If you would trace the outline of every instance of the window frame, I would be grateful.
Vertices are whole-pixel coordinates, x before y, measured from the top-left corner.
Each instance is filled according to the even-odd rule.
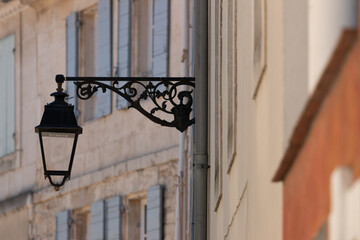
[[[142,211],[141,207],[148,203],[147,202],[146,196],[146,192],[145,190],[140,192],[128,194],[125,199],[126,217],[125,230],[126,228],[127,239],[140,239],[145,239],[142,230],[144,230],[144,224],[146,221],[146,216]],[[134,227],[134,226],[138,227],[138,233],[133,234],[136,231],[132,231]],[[141,218],[144,217],[143,219]],[[143,220],[144,222],[141,221]]]
[[[82,225],[77,224],[77,222],[78,216],[85,215],[86,215],[86,220],[87,220],[85,224],[86,226],[86,234],[85,239],[90,239],[90,235],[91,215],[91,210],[90,206],[91,205],[80,208],[74,209],[71,212],[70,216],[71,220],[70,233],[70,239],[79,240],[81,240],[77,234],[77,228],[81,226],[82,227],[84,226]]]
[[[141,5],[141,3],[135,3],[138,1],[143,1],[141,0],[132,0],[131,3],[131,19],[130,42],[130,50],[131,48],[130,60],[131,64],[130,69],[131,77],[152,77],[152,57],[153,45],[152,47],[153,39],[152,41],[153,35],[153,0],[144,0],[148,2],[147,17],[147,30],[148,28],[147,37],[147,45],[146,49],[147,51],[146,70],[144,71],[139,71],[138,67],[140,58],[138,52],[139,45],[138,38],[140,37],[138,33],[135,28],[137,27],[136,24],[141,25],[143,24],[133,20],[137,17],[134,11],[136,11],[134,4],[138,4]]]
[[[146,198],[142,198],[141,200],[140,198],[140,240],[146,240],[147,238],[147,229],[146,222],[147,200]]]
[[[254,77],[254,82],[253,99],[256,99],[257,94],[261,85],[267,66],[267,24],[266,26],[267,10],[266,8],[267,4],[267,0],[255,0],[253,4],[254,4],[253,9],[253,34],[254,38],[253,49],[253,55]]]
[[[154,32],[154,0],[148,0],[148,16],[147,23],[148,21],[147,60],[147,73],[139,73],[134,70],[134,63],[133,41],[133,30],[133,24],[131,20],[133,19],[133,7],[134,1],[129,0],[130,4],[130,46],[130,57],[129,61],[130,69],[130,76],[135,77],[141,75],[142,78],[145,75],[149,77],[153,75],[154,63],[153,52],[154,48],[153,44]],[[119,58],[118,52],[119,36],[118,37],[119,29],[119,0],[111,0],[112,7],[111,14],[111,56],[111,76],[117,75],[119,70],[118,62]],[[109,115],[116,110],[127,109],[128,105],[126,104],[119,104],[118,96],[111,96],[110,104],[111,112],[102,116],[97,116],[95,112],[93,117],[84,119],[84,105],[74,93],[76,104],[76,112],[79,118],[80,122],[85,123],[95,121],[105,116]],[[170,22],[171,16],[170,1],[167,1],[167,8],[168,12],[167,15],[168,19],[167,28],[167,57],[166,61],[167,75],[169,75],[170,57],[170,46],[169,42],[170,36]],[[82,46],[81,41],[81,26],[77,26],[77,31],[77,65],[78,63],[77,69],[78,75],[82,75],[80,58],[81,58],[80,54]],[[82,16],[79,15],[98,4],[93,4],[75,12],[79,14],[78,19]],[[96,29],[100,29],[98,25]],[[92,98],[96,98],[95,94]],[[95,52],[95,57],[98,57]],[[95,103],[96,106],[96,100],[93,100]],[[92,110],[96,112],[96,109]]]
[[[20,47],[21,47],[19,38],[18,37],[20,34],[19,24],[20,18],[14,16],[14,24],[4,31],[0,31],[0,39],[3,39],[12,35],[14,36],[14,90],[14,131],[13,135],[14,143],[14,147],[13,151],[7,153],[1,156],[0,157],[0,175],[8,172],[18,168],[21,166],[20,155],[21,144],[20,133],[20,120],[22,115],[21,106],[21,97],[19,93],[21,91],[20,76],[21,64]]]
[[[79,11],[78,12],[78,48],[77,50],[78,54],[78,65],[77,70],[79,76],[95,76],[96,60],[96,46],[97,36],[96,36],[98,28],[97,24],[98,12],[98,8],[96,3],[84,9]],[[96,120],[95,107],[97,99],[97,94],[94,94],[89,100],[84,101],[77,99],[78,103],[78,113],[79,111],[78,119],[80,123],[85,123],[90,122]],[[91,24],[94,28],[92,34],[93,34],[92,39],[93,51],[86,49],[88,43],[84,43],[83,39],[90,39],[84,36],[88,34],[87,29],[84,29],[86,15],[90,15],[93,10],[95,12]],[[93,56],[92,61],[93,72],[89,74],[86,66],[85,59],[89,59],[88,58],[87,54],[91,53],[91,51]],[[89,112],[91,108],[91,113]]]
[[[96,4],[91,3],[83,8],[79,10],[71,12],[67,17],[68,18],[71,14],[76,14],[76,35],[75,33],[76,41],[76,58],[76,66],[73,70],[77,73],[72,73],[72,75],[81,76],[84,74],[84,66],[80,55],[87,51],[83,51],[82,36],[83,32],[81,28],[82,26],[81,21],[82,15],[86,14],[86,11],[90,11],[96,9],[96,14],[94,26],[95,26],[94,32],[94,50],[93,48],[94,56],[94,69],[97,69],[99,56],[97,52],[98,42],[98,32],[100,28],[98,25],[99,13],[99,2],[95,3]],[[75,105],[75,109],[76,116],[81,123],[89,123],[97,120],[109,115],[113,112],[113,100],[114,98],[112,93],[108,91],[105,93],[110,93],[110,104],[108,113],[101,114],[98,116],[97,110],[98,101],[100,101],[96,93],[92,96],[90,100],[85,101],[92,101],[93,105],[92,110],[93,112],[91,117],[84,119],[85,112],[84,106],[87,104],[82,101],[84,100],[79,101],[79,99],[77,96],[75,87],[72,86],[71,90],[66,89],[69,95],[69,99],[76,98],[69,103]],[[114,14],[114,0],[109,0],[110,8],[110,37],[110,60],[110,75],[113,76],[115,71],[114,64],[114,55],[116,55],[116,48],[113,47],[114,43],[114,21],[115,23]],[[70,84],[74,84],[71,82],[67,82],[67,89]],[[66,56],[67,67],[68,69],[68,56]],[[100,75],[96,73],[96,70],[93,75],[97,76]],[[69,41],[68,36],[66,38],[66,42]],[[66,26],[66,31],[68,31],[68,26]],[[68,42],[67,44],[66,48],[68,48]],[[68,52],[68,49],[65,50]]]

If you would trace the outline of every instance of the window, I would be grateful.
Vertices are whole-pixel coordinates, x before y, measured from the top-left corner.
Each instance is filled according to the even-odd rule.
[[[214,191],[213,200],[214,205],[212,206],[216,212],[222,198],[223,173],[230,173],[236,156],[236,121],[237,107],[236,103],[237,89],[237,53],[236,49],[237,39],[236,31],[237,27],[237,1],[233,0],[224,2],[215,2],[214,11],[215,22],[213,32],[215,48],[213,66],[213,90],[216,97],[212,99],[211,110],[214,118],[214,122],[211,141],[214,148],[211,157],[214,167],[211,173],[213,174],[212,182]]]
[[[169,40],[169,0],[116,0],[117,9],[113,9],[113,0],[100,0],[96,6],[69,15],[66,20],[66,30],[67,52],[66,56],[67,76],[104,76],[109,77],[114,75],[122,77],[133,76],[150,76],[163,77],[168,76]],[[88,100],[79,102],[76,97],[75,86],[72,82],[67,82],[67,92],[69,96],[69,102],[75,106],[77,116],[83,121],[87,121],[105,116],[112,112],[112,95],[110,91],[103,93],[97,93]],[[118,109],[126,108],[129,103],[118,95],[116,105]],[[116,39],[116,51],[113,51],[113,43]],[[113,59],[117,61],[113,65]],[[117,17],[115,22],[113,16]]]
[[[71,221],[71,239],[78,240],[85,240],[90,239],[90,233],[89,229],[90,225],[90,206],[82,208],[73,210],[72,212]]]
[[[258,89],[260,86],[264,73],[266,69],[266,54],[265,43],[266,37],[265,16],[266,12],[265,11],[265,0],[255,0],[254,3],[254,60],[254,70],[255,88],[253,96],[255,98],[257,94]]]
[[[106,239],[104,240],[113,239],[122,239],[122,220],[123,200],[122,196],[116,196],[111,198],[93,203],[91,206],[91,220],[90,233],[91,239]]]
[[[170,5],[168,0],[118,0],[118,58],[117,75],[121,77],[133,76],[134,77],[144,77],[149,76],[160,77],[164,77],[168,76],[169,48],[169,9]],[[117,109],[127,107],[127,102],[117,95]]]
[[[66,20],[66,74],[69,76],[93,76],[112,77],[112,0],[100,0],[97,5],[93,6],[78,13],[76,12],[69,15]],[[110,114],[112,110],[112,95],[110,91],[103,93],[95,93],[89,100],[83,101],[78,101],[76,95],[76,90],[75,85],[71,82],[67,82],[67,92],[69,95],[69,102],[75,106],[76,114],[80,120],[85,121],[96,119]]]
[[[224,99],[224,102],[227,106],[225,111],[227,116],[225,116],[226,122],[224,122],[226,129],[225,143],[224,144],[228,149],[223,152],[228,155],[226,156],[227,162],[227,173],[230,173],[236,154],[236,116],[237,112],[236,103],[236,94],[237,66],[236,68],[237,60],[236,50],[237,34],[236,28],[237,26],[237,5],[235,0],[229,0],[227,8],[227,19],[228,17],[227,26],[227,80],[223,82],[225,82],[224,87],[226,87],[224,96],[227,96],[227,99]]]
[[[97,201],[86,207],[73,210],[67,210],[59,212],[56,216],[56,240],[68,240],[97,239],[111,240],[122,239],[122,212],[123,207],[122,202],[122,196],[116,196],[108,199]]]
[[[141,195],[133,197],[128,200],[127,217],[127,225],[128,239],[138,239],[142,240],[151,239],[163,239],[163,199],[164,189],[162,185],[156,185],[147,189],[146,198]]]
[[[13,34],[0,39],[0,82],[2,87],[0,89],[0,112],[1,110],[0,119],[0,157],[4,156],[11,153],[15,151],[15,35]]]
[[[129,198],[126,212],[123,203],[123,198],[121,195],[98,201],[93,203],[89,206],[73,210],[67,210],[57,213],[56,218],[56,240],[67,240],[74,239],[78,240],[85,239],[102,239],[106,240],[119,239],[123,239],[123,213],[126,213],[125,219],[127,220],[127,239],[139,239],[143,240],[150,239],[163,239],[163,199],[164,189],[162,185],[156,185],[147,189],[146,197],[141,197]]]
[[[79,21],[80,25],[79,38],[81,44],[79,44],[79,60],[78,58],[79,67],[78,71],[80,76],[95,76],[96,59],[95,50],[94,52],[95,46],[96,36],[97,28],[96,30],[97,22],[97,7],[93,6],[79,13]],[[84,122],[95,119],[95,109],[96,99],[97,95],[96,94],[89,99],[85,101],[79,101],[79,109],[81,109],[80,120],[82,122]]]
[[[215,4],[215,42],[215,77],[214,75],[215,82],[214,86],[215,90],[214,106],[215,118],[215,128],[212,132],[214,133],[215,144],[214,149],[214,169],[213,167],[214,175],[213,181],[214,187],[214,200],[215,204],[214,209],[216,211],[222,197],[222,164],[221,160],[222,156],[222,116],[222,109],[221,105],[222,103],[221,98],[222,94],[222,80],[221,76],[222,68],[222,30],[223,30],[221,25],[222,19],[222,9],[220,1],[216,1]]]
[[[146,202],[146,198],[142,198],[144,199],[130,199],[129,201],[128,216],[128,237],[129,239],[133,239],[146,240],[146,209],[147,207]]]
[[[77,209],[71,211],[67,210],[60,212],[56,215],[56,240],[83,240],[90,239],[90,233],[89,229],[90,225],[90,206],[85,207]]]
[[[132,0],[131,19],[131,72],[132,76],[147,76],[166,77],[168,74],[168,65],[169,33],[169,0]]]
[[[131,48],[132,54],[132,64],[131,75],[140,77],[151,76],[152,70],[151,50],[152,20],[151,22],[152,15],[151,11],[152,0],[134,0],[132,3],[132,30],[131,34],[132,44]]]

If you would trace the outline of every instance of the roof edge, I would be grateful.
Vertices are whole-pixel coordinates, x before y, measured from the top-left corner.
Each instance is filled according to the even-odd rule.
[[[332,87],[337,80],[341,71],[347,60],[352,49],[357,41],[357,33],[356,29],[344,30],[332,55],[315,89],[302,112],[302,113],[291,136],[289,144],[278,168],[272,180],[274,182],[283,181],[286,177],[296,159],[306,140],[306,139],[310,132],[314,121],[319,113],[323,103],[329,94]]]

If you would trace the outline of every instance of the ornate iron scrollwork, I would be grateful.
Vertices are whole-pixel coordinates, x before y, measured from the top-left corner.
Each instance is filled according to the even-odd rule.
[[[77,87],[77,96],[81,99],[85,100],[91,98],[95,92],[100,91],[105,92],[109,90],[119,95],[123,98],[127,100],[129,104],[129,108],[135,108],[146,117],[154,122],[164,126],[177,128],[181,132],[185,131],[188,127],[195,123],[195,119],[191,116],[193,100],[192,94],[195,86],[194,78],[138,78],[116,77],[67,77],[65,81],[74,81]],[[111,84],[106,84],[106,82],[111,82]]]

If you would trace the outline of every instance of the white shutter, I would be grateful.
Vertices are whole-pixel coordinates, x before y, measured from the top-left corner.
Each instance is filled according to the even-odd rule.
[[[119,77],[130,77],[131,71],[131,0],[118,0],[118,47],[117,45],[118,60],[117,73]],[[117,108],[119,109],[126,108],[129,104],[125,99],[118,95],[117,96]],[[124,86],[124,83],[120,82],[119,87]]]
[[[90,235],[90,239],[93,240],[104,240],[104,203],[103,201],[99,201],[94,203],[91,205],[91,216]]]
[[[77,28],[78,20],[78,16],[77,12],[70,14],[66,19],[66,76],[78,76],[78,26]],[[76,87],[73,82],[67,81],[66,84],[66,91],[69,96],[67,102],[74,105],[74,109],[76,116],[78,112],[77,107]]]
[[[96,75],[102,77],[111,77],[112,75],[112,16],[112,0],[100,0],[98,3],[98,13],[97,30],[96,53]],[[104,94],[100,88],[96,96],[97,98],[95,108],[95,114],[96,118],[102,117],[107,115],[111,113],[112,104],[111,103],[111,91],[107,90]]]
[[[121,213],[122,203],[122,196],[118,196],[105,200],[105,232],[106,240],[121,240],[122,238],[122,217]]]
[[[0,40],[0,82],[1,86],[0,91],[0,151],[0,157],[7,154],[12,153],[15,149],[15,141],[14,137],[15,133],[15,36],[16,35],[12,34]]]
[[[56,240],[70,240],[70,211],[68,210],[64,210],[66,211],[59,212],[56,216]]]
[[[146,214],[147,240],[162,240],[163,238],[163,186],[159,185],[155,185],[147,190],[147,207]]]

